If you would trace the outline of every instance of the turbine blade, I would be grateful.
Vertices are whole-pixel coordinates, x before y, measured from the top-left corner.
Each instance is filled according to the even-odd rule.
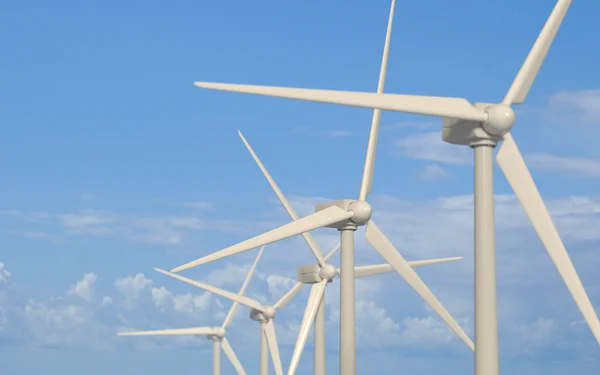
[[[267,344],[269,348],[272,360],[274,365],[275,371],[277,375],[283,375],[283,370],[277,341],[276,336],[273,320],[269,320],[264,327],[264,333],[267,340]]]
[[[196,86],[204,88],[277,97],[343,105],[377,109],[433,116],[454,118],[482,122],[487,121],[487,114],[471,105],[466,99],[460,98],[390,94],[383,94],[360,92],[279,87],[205,82],[195,82]]]
[[[380,127],[381,111],[380,109],[374,109],[367,150],[364,166],[359,196],[359,200],[364,201],[371,191],[374,167],[375,162],[379,128]],[[377,93],[381,95],[384,91],[385,81],[389,51],[395,4],[395,0],[393,0],[391,6],[385,40],[384,49],[378,84]]]
[[[239,303],[248,307],[253,308],[260,311],[264,311],[264,310],[259,302],[250,298],[232,293],[216,287],[193,280],[173,273],[156,268],[153,268],[157,271],[166,275],[202,289],[206,290],[210,292]]]
[[[366,233],[366,239],[375,249],[396,271],[450,327],[474,352],[475,349],[473,342],[430,290],[413,269],[371,219],[367,224]]]
[[[298,282],[274,305],[274,309],[279,309],[285,307],[302,289],[305,284],[301,283],[302,282]]]
[[[573,0],[558,0],[552,12],[524,62],[503,101],[503,103],[508,105],[515,104],[522,104],[525,100],[532,85],[560,27],[563,20]]]
[[[168,336],[191,335],[209,335],[214,333],[214,327],[198,327],[196,328],[167,329],[162,330],[144,331],[120,332],[117,336]]]
[[[295,221],[299,220],[299,217],[292,207],[271,176],[258,157],[241,132],[237,132],[248,150],[263,173],[268,182],[276,194],[291,219]],[[311,234],[306,232],[301,234],[313,253],[315,257],[321,266],[325,266],[325,262],[323,258],[323,253]]]
[[[173,269],[172,272],[178,272],[203,264],[236,254],[291,237],[296,235],[343,221],[353,217],[354,213],[346,211],[336,206],[332,206],[323,210],[307,216],[247,240],[191,262]]]
[[[376,265],[358,266],[354,268],[354,274],[355,278],[381,274],[395,271],[394,267],[389,264],[379,264],[381,265]],[[448,262],[455,261],[463,259],[462,257],[452,257],[448,258],[443,258],[427,260],[415,261],[409,261],[408,264],[413,268],[437,264]],[[338,271],[339,274],[339,268]]]
[[[324,257],[325,262],[328,262],[331,258],[340,248],[340,243],[339,243]]]
[[[327,281],[328,280],[324,280],[312,285],[311,292],[306,308],[304,316],[298,336],[296,344],[288,371],[288,375],[294,375],[296,371],[301,356],[314,320],[320,302],[323,296]]]
[[[243,296],[247,288],[258,263],[262,255],[264,250],[264,245],[260,250],[245,279],[238,295]],[[237,309],[239,302],[233,302],[233,304],[227,315],[225,320],[221,328],[225,328],[230,325],[233,318]]]
[[[600,322],[592,304],[584,288],[566,249],[550,216],[531,175],[513,138],[510,133],[503,136],[503,143],[497,154],[497,162],[511,186],[548,253],[599,344],[600,344]]]
[[[228,358],[236,370],[238,375],[246,375],[246,373],[238,358],[233,350],[230,345],[228,341],[225,337],[223,337],[221,343],[222,348],[225,354]]]

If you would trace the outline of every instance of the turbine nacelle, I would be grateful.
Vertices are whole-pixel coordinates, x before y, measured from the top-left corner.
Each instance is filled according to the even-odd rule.
[[[250,318],[255,321],[262,322],[260,323],[265,323],[273,319],[276,313],[276,309],[272,306],[264,306],[260,308],[262,309],[261,310],[255,309],[250,309]]]
[[[495,144],[500,140],[502,136],[510,131],[515,120],[515,114],[511,107],[504,104],[482,103],[475,103],[474,107],[485,113],[488,118],[484,121],[465,120],[445,117],[442,118],[442,140],[450,144],[471,146],[475,143],[482,141],[488,141]]]
[[[344,199],[316,205],[315,208],[315,213],[326,209],[332,206],[336,206],[348,212],[353,214],[353,216],[347,220],[325,226],[332,228],[341,229],[349,226],[354,227],[365,225],[370,220],[372,213],[372,207],[368,202],[364,201]]]
[[[215,341],[219,341],[223,339],[225,337],[226,331],[223,327],[214,327],[213,330],[214,331],[210,333],[212,334],[207,335],[207,339]]]
[[[324,280],[331,282],[337,275],[337,270],[333,265],[327,264],[322,267],[318,264],[313,264],[309,265],[305,265],[297,267],[297,279],[299,283],[306,284],[315,284],[320,282]]]

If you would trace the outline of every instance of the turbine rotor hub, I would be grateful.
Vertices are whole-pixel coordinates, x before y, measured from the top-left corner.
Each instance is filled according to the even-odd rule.
[[[319,276],[323,279],[330,281],[337,275],[337,271],[334,266],[330,265],[331,264],[327,264],[321,268],[319,272]]]
[[[213,334],[215,337],[222,338],[224,337],[226,332],[224,328],[220,327],[217,327],[215,330],[214,334]]]
[[[488,119],[482,125],[484,130],[489,134],[500,137],[509,132],[514,124],[515,118],[514,110],[509,106],[505,104],[498,104],[487,107],[484,111],[488,114]]]
[[[271,306],[268,306],[264,308],[263,315],[267,320],[270,320],[274,318],[276,312],[275,308]]]
[[[372,213],[372,207],[368,202],[364,201],[354,201],[350,204],[349,209],[355,214],[350,220],[356,224],[361,225],[365,223],[370,220]]]

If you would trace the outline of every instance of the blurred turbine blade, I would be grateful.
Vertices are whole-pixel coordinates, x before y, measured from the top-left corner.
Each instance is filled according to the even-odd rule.
[[[118,336],[169,336],[192,335],[209,335],[214,333],[214,327],[198,327],[196,328],[168,329],[161,330],[145,331],[140,331],[122,332],[118,333]]]
[[[261,305],[258,301],[233,293],[224,290],[216,287],[193,280],[173,273],[156,268],[153,268],[157,271],[164,274],[197,287],[208,291],[244,305],[248,307],[253,308],[260,311],[264,311]]]
[[[354,273],[355,278],[381,274],[395,272],[395,269],[389,264],[380,264],[376,265],[358,266],[354,268]],[[408,264],[413,268],[437,264],[460,260],[464,258],[460,257],[451,257],[449,258],[443,258],[427,260],[415,261],[409,261]]]
[[[502,103],[509,105],[514,104],[523,104],[532,85],[552,44],[554,39],[573,0],[558,0],[552,12],[523,64],[520,69]]]
[[[282,308],[288,304],[302,289],[305,284],[301,283],[302,282],[297,282],[274,306],[274,308],[278,309]]]
[[[206,82],[196,82],[195,85],[203,88],[285,98],[310,101],[368,108],[440,117],[446,117],[479,122],[487,121],[487,114],[476,108],[464,98],[389,94],[382,94],[362,92],[326,90],[249,85]]]
[[[474,352],[475,349],[474,344],[469,337],[422,280],[418,275],[387,238],[379,229],[371,219],[367,224],[366,233],[366,239],[373,247],[396,271],[421,297],[450,327]]]
[[[327,280],[322,281],[312,285],[311,292],[306,308],[304,316],[298,336],[295,348],[292,357],[288,372],[288,375],[294,375],[296,371],[301,356],[316,315],[318,307],[322,299],[327,282]]]
[[[367,150],[364,166],[359,197],[359,200],[364,201],[370,193],[371,191],[376,154],[381,115],[381,109],[374,109]],[[381,95],[384,91],[385,81],[389,51],[395,4],[395,0],[393,0],[391,6],[385,40],[384,49],[378,84],[377,93]]]
[[[328,262],[331,258],[340,248],[340,244],[339,243],[324,257],[325,262]]]
[[[271,356],[274,366],[277,375],[283,375],[283,370],[281,361],[280,356],[278,344],[276,337],[275,329],[274,327],[273,320],[269,320],[264,327],[264,333],[266,337]]]
[[[529,219],[576,303],[597,341],[600,345],[600,321],[578,275],[567,251],[549,214],[541,196],[517,146],[510,133],[504,136],[502,145],[499,150],[496,157],[498,163],[506,178],[525,211]]]
[[[332,206],[272,230],[209,255],[173,269],[172,272],[178,272],[203,264],[253,249],[254,248],[265,245],[316,229],[344,221],[354,216],[354,213],[346,211],[336,206]]]
[[[295,221],[299,219],[299,218],[287,199],[281,191],[263,164],[245,138],[242,133],[238,129],[238,133],[243,142],[255,161],[261,170],[287,212],[291,219]],[[306,232],[301,234],[310,248],[320,265],[324,267],[325,263],[322,251],[310,233]]]
[[[230,345],[228,341],[225,337],[223,337],[221,343],[222,348],[225,354],[228,358],[236,370],[238,375],[246,375],[246,373],[238,358],[233,350]]]
[[[258,262],[262,256],[264,249],[264,245],[260,250],[245,279],[238,295],[243,296],[247,288],[255,270]],[[233,318],[237,309],[239,302],[233,302],[233,304],[227,315],[225,320],[221,328],[225,328],[230,325]]]

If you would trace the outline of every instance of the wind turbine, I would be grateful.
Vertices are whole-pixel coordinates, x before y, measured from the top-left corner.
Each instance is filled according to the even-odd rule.
[[[307,284],[312,284],[311,292],[304,315],[288,374],[294,374],[309,333],[313,320],[315,321],[315,375],[325,375],[325,330],[324,307],[323,303],[325,285],[333,281],[335,275],[340,275],[340,270],[326,263],[327,271],[323,272],[319,264],[298,267],[298,277],[299,281],[272,306],[262,305],[259,301],[231,293],[222,289],[193,280],[174,273],[155,268],[155,270],[164,274],[250,307],[250,318],[261,323],[261,375],[268,375],[268,358],[266,344],[268,343],[275,366],[277,375],[280,374],[281,365],[273,322],[277,311],[283,308],[301,291],[303,286]],[[388,264],[360,266],[354,267],[354,277],[357,278],[393,272],[394,268]],[[413,268],[443,263],[462,259],[462,257],[454,257],[407,262],[409,266]],[[327,263],[340,246],[338,245],[322,258]],[[265,336],[267,341],[262,340]]]
[[[475,357],[476,375],[498,375],[498,339],[496,294],[494,218],[492,149],[501,141],[503,142],[496,156],[496,160],[516,195],[596,339],[600,344],[600,322],[579,277],[520,152],[510,132],[515,120],[515,114],[511,106],[524,102],[572,1],[568,0],[558,0],[552,12],[502,102],[497,104],[481,103],[472,104],[463,98],[438,97],[359,92],[324,90],[197,82],[196,86],[213,89],[304,100],[442,117],[442,140],[448,143],[471,146],[474,150],[475,174],[474,199],[475,217],[475,327],[477,346]]]
[[[381,112],[376,108],[373,118],[358,200],[340,200],[316,206],[316,213],[294,221],[285,225],[176,268],[171,272],[177,272],[225,257],[313,230],[318,228],[327,227],[338,229],[341,234],[340,332],[340,373],[347,375],[356,375],[356,362],[354,268],[354,233],[358,227],[366,224],[366,239],[375,249],[394,269],[459,336],[474,351],[474,344],[468,336],[383,233],[371,219],[372,209],[366,199],[371,190],[378,132]],[[380,96],[383,92],[394,6],[394,0],[392,3],[377,92]],[[213,84],[197,84],[205,87],[233,89],[237,87],[240,91],[251,90],[248,86]],[[313,288],[314,294],[321,295],[326,281],[322,281],[317,289]],[[262,92],[269,89],[254,89],[255,92]],[[311,299],[318,301],[320,298],[315,297]]]
[[[268,374],[268,359],[267,348],[270,352],[275,369],[276,375],[283,375],[283,371],[281,363],[278,344],[273,323],[273,319],[281,301],[272,306],[266,306],[254,299],[246,297],[240,294],[235,294],[219,288],[187,278],[161,269],[155,268],[155,270],[168,276],[172,277],[189,284],[208,291],[226,298],[250,308],[250,319],[260,322],[260,335],[261,339],[260,352],[260,363],[261,375]]]
[[[295,373],[311,327],[314,320],[314,340],[315,344],[314,351],[315,375],[325,375],[325,330],[324,297],[326,282],[321,292],[320,283],[326,281],[330,283],[339,274],[340,270],[327,263],[338,247],[324,257],[321,249],[311,234],[307,232],[302,235],[316,259],[318,264],[298,267],[299,288],[306,283],[312,283],[313,285],[299,333],[298,338],[289,369],[289,374]],[[268,171],[241,132],[237,131],[240,137],[272,188],[288,214],[292,220],[298,220],[299,217]],[[354,278],[386,272],[394,272],[393,266],[387,264],[382,265],[360,266],[354,267]],[[413,267],[429,265],[463,259],[461,257],[426,260],[418,262],[408,262]]]
[[[198,335],[205,336],[213,341],[213,375],[220,375],[220,349],[222,348],[224,352],[229,359],[239,375],[247,375],[236,355],[225,336],[226,334],[226,329],[231,323],[234,317],[239,303],[234,301],[221,327],[204,327],[147,331],[122,332],[117,335],[122,336],[170,336],[193,335]],[[264,245],[260,250],[243,283],[238,295],[242,297],[247,288],[258,263],[264,250]]]

